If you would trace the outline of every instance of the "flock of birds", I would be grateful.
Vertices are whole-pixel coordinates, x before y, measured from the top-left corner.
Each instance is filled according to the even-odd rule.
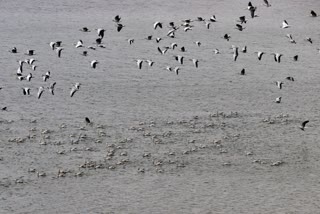
[[[213,15],[207,20],[201,17],[197,17],[196,19],[185,19],[178,25],[170,21],[168,26],[169,30],[165,36],[174,39],[181,28],[185,32],[191,31],[195,27],[194,22],[204,23],[207,29],[209,29],[211,24],[218,21],[215,15]],[[33,71],[37,70],[37,65],[35,65],[36,59],[30,58],[31,59],[20,60],[16,74],[18,80],[31,82],[34,77],[31,72],[26,75],[24,74],[25,66],[28,66]],[[85,47],[84,42],[80,40],[74,44],[74,47],[78,49],[84,49],[81,53],[84,56],[88,56],[88,50],[95,50],[98,48],[106,48],[103,44],[105,29],[101,28],[96,29],[98,39],[94,40],[96,45]],[[166,70],[171,72],[173,71],[177,76],[186,60],[182,53],[187,52],[186,47],[182,46],[178,49],[182,54],[174,54],[173,59],[178,62],[180,66],[173,67],[171,66],[166,66]],[[46,87],[42,86],[38,87],[37,97],[39,100],[47,89],[53,96],[55,91],[56,82],[52,82]],[[64,49],[62,46],[62,41],[57,41],[53,42],[50,42],[49,45],[52,51],[56,51],[57,57],[61,58]],[[167,54],[169,50],[174,50],[178,48],[178,43],[173,42],[169,45],[162,48],[157,47],[157,51],[162,55]],[[156,63],[152,60],[148,59],[136,59],[137,68],[141,70],[145,62],[150,68]],[[236,30],[243,31],[247,28],[243,26],[248,22],[246,16],[242,16],[236,21],[240,23],[235,25]],[[121,23],[121,17],[118,15],[114,17],[113,22],[115,23],[117,32],[120,32],[126,26]],[[257,17],[256,12],[258,8],[249,1],[247,9],[250,13],[250,17],[253,19]],[[237,61],[240,52],[239,47],[232,45],[231,48],[233,51],[233,61]],[[80,90],[81,83],[77,82],[71,88],[70,93],[70,97],[74,96],[76,92]],[[274,57],[274,62],[281,63],[282,53],[271,53]],[[22,87],[22,94],[28,96],[31,94],[31,87]],[[163,28],[164,24],[157,20],[153,25],[154,30]],[[89,63],[92,69],[96,69],[99,63],[99,60],[93,60]],[[47,82],[50,78],[51,73],[48,70],[42,77],[43,81]],[[281,26],[282,29],[290,28],[292,26],[284,19]],[[199,68],[199,59],[191,58],[191,60],[195,68]],[[261,60],[266,53],[262,51],[258,51],[256,52],[258,60]],[[36,50],[29,50],[25,55],[32,56],[36,55]],[[92,32],[86,26],[78,30],[85,33]],[[296,42],[291,34],[286,34],[290,42],[295,44]],[[276,81],[276,84],[279,89],[282,89],[284,82],[280,81]],[[222,38],[228,41],[231,39],[231,35],[225,34]],[[127,41],[129,45],[133,45],[135,40],[130,37]],[[18,53],[17,48],[15,46],[9,51],[14,54]],[[310,16],[314,18],[318,16],[315,11],[311,10]],[[264,5],[267,7],[272,7],[268,0],[264,0]],[[296,80],[291,76],[287,76],[285,80],[292,81]],[[242,53],[247,53],[247,46],[244,46],[241,50]],[[308,121],[304,121],[300,127],[302,131]],[[277,97],[275,103],[281,103],[282,97]],[[153,40],[153,36],[149,35],[144,39],[149,40]],[[307,37],[305,40],[312,44],[313,42],[311,38]],[[159,37],[154,40],[158,43],[164,39]],[[244,67],[239,74],[241,75],[246,75]],[[202,42],[196,40],[195,44],[200,47]],[[294,62],[298,60],[298,54],[293,57]],[[219,54],[219,50],[215,48],[214,53]],[[8,108],[3,106],[2,110],[6,110]]]

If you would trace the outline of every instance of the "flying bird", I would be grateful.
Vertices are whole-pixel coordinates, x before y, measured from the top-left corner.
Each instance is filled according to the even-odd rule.
[[[280,103],[282,98],[283,97],[277,97],[275,101],[276,103]]]
[[[285,19],[282,23],[282,27],[281,28],[283,29],[291,27]]]
[[[236,29],[240,30],[238,31],[244,31],[242,30],[246,28],[243,28],[243,26],[239,24],[236,24]]]
[[[267,7],[270,7],[272,5],[267,1],[269,0],[262,0],[264,1],[264,5]]]
[[[306,41],[310,42],[312,45],[313,42],[311,38],[310,37],[306,37]]]
[[[83,47],[83,41],[81,40],[79,40],[75,45],[76,48]]]
[[[291,43],[296,44],[296,42],[293,38],[291,34],[289,34],[285,35],[289,38],[290,42]]]
[[[116,15],[113,20],[114,22],[119,23],[121,21],[121,17],[118,15]]]
[[[56,83],[57,82],[53,82],[53,84],[52,82],[48,88],[51,94],[54,95],[54,91]]]
[[[44,87],[40,86],[38,90],[37,96],[39,100],[41,96],[44,91]]]
[[[231,37],[229,34],[226,34],[223,36],[224,40],[225,38],[228,42]]]
[[[179,73],[180,68],[179,67],[175,67],[174,70],[174,71],[176,74],[177,76]]]
[[[200,41],[196,41],[195,43],[199,48],[201,46],[201,42]]]
[[[299,127],[303,132],[305,129],[305,127],[308,122],[309,124],[309,120],[305,120],[307,121],[302,122],[300,127]]]
[[[290,81],[294,81],[294,78],[290,76],[285,78]]]
[[[156,27],[162,28],[162,23],[157,21],[158,22],[155,22],[153,26],[155,30],[156,29],[158,28]]]
[[[79,29],[80,31],[85,32],[90,32],[90,30],[86,27],[82,27],[84,28]]]
[[[56,50],[57,53],[59,58],[61,57],[61,53],[63,49],[64,48],[58,47]]]
[[[139,69],[143,68],[142,67],[143,60],[142,60],[139,59],[135,60]]]
[[[279,89],[282,89],[283,82],[281,81],[276,81],[276,84]]]
[[[53,51],[55,48],[56,43],[54,42],[50,42],[49,45],[50,46]]]
[[[247,21],[245,16],[242,16],[238,18],[240,19],[236,21],[240,22],[240,24],[246,23]]]
[[[134,43],[134,39],[131,38],[127,40],[130,45],[132,45]]]
[[[90,64],[93,69],[95,69],[97,65],[99,62],[96,60],[91,61],[91,64]]]
[[[21,89],[23,89],[23,95],[30,95],[30,88],[26,87]]]
[[[27,82],[28,81],[31,81],[32,77],[33,79],[32,73],[29,73],[26,77]]]
[[[163,56],[165,53],[166,53],[169,48],[170,47],[165,47],[162,51],[159,46],[157,49]]]
[[[118,23],[117,26],[117,32],[120,32],[121,31],[123,27],[126,27],[122,24]]]
[[[174,56],[174,57],[182,66],[183,62],[184,57],[179,55]]]
[[[261,60],[264,53],[265,52],[258,51],[260,52],[254,52],[257,53],[258,59],[259,60]]]
[[[215,15],[212,15],[209,20],[212,22],[216,22],[216,18]]]
[[[273,53],[270,55],[274,55],[274,59],[276,63],[277,62],[280,63],[281,57],[282,56],[284,55],[277,53]]]
[[[145,60],[145,62],[147,62],[149,67],[152,67],[154,63],[154,61],[150,60]]]
[[[79,89],[77,87],[73,86],[71,89],[70,93],[70,97],[73,97],[76,91],[77,92]]]
[[[104,36],[105,29],[99,28],[98,30],[97,28],[98,38],[99,36],[102,40]]]
[[[195,67],[198,68],[198,66],[199,60],[197,59],[191,59]]]

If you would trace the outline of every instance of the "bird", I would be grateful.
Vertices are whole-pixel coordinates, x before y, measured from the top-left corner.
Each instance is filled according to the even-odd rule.
[[[114,22],[119,23],[121,21],[121,17],[118,15],[116,15],[113,20]]]
[[[184,28],[184,32],[186,32],[193,29],[192,28],[192,27],[189,26]]]
[[[90,64],[93,69],[95,69],[97,65],[99,62],[96,60],[92,60]]]
[[[34,52],[36,51],[32,50],[28,50],[28,53],[25,54],[30,56],[34,55]]]
[[[209,29],[210,28],[210,24],[212,23],[209,22],[205,22],[206,28]]]
[[[216,54],[220,54],[220,53],[219,49],[215,49],[214,52]]]
[[[86,27],[82,27],[84,28],[79,29],[80,31],[85,32],[90,32],[88,28]]]
[[[290,81],[294,81],[294,78],[290,76],[285,78]]]
[[[56,43],[54,42],[50,42],[49,45],[50,46],[53,51],[55,48]]]
[[[247,51],[247,46],[244,46],[241,51],[242,53],[246,53]]]
[[[156,42],[159,43],[162,39],[163,38],[158,38],[160,37],[156,38]]]
[[[239,53],[238,52],[238,47],[234,46],[232,47],[233,51],[233,60],[236,61],[238,57]]]
[[[83,51],[82,54],[83,56],[87,56],[88,51],[87,53],[87,51]]]
[[[276,81],[276,84],[279,89],[282,89],[283,82],[281,81]]]
[[[310,42],[312,45],[313,42],[311,38],[310,37],[306,37],[306,41]]]
[[[199,48],[201,46],[201,42],[200,41],[196,41],[195,43]]]
[[[285,19],[282,23],[282,27],[281,28],[283,29],[291,27]]]
[[[30,88],[26,87],[21,89],[23,89],[23,95],[30,95]]]
[[[17,79],[21,81],[26,79],[25,78],[25,77],[21,75],[16,78],[19,78]]]
[[[27,81],[31,81],[32,77],[33,79],[32,73],[29,73],[26,77]]]
[[[177,76],[179,73],[180,68],[179,67],[175,67],[174,70],[174,71],[176,74]]]
[[[307,121],[303,121],[300,126],[299,128],[303,131],[305,130],[305,127],[308,122],[309,124],[309,120],[305,120]]]
[[[198,66],[199,60],[197,59],[191,59],[195,67],[198,68]]]
[[[10,52],[13,53],[17,53],[17,48],[15,47],[13,47]]]
[[[216,22],[216,18],[215,15],[212,15],[209,20],[212,22]]]
[[[96,44],[100,45],[102,42],[102,38],[100,37],[95,40],[96,42]],[[92,49],[93,49],[93,48],[92,47]],[[94,49],[95,51],[95,48]]]
[[[173,50],[178,46],[177,43],[173,43],[170,45]]]
[[[225,38],[228,42],[231,37],[229,34],[226,34],[223,36],[224,40]]]
[[[7,109],[7,107],[2,107],[2,109],[1,107],[2,111],[6,111]]]
[[[240,24],[246,23],[247,21],[245,16],[242,16],[238,18],[240,19],[236,21],[240,22]]]
[[[143,68],[142,67],[143,60],[137,59],[136,62],[139,69]]]
[[[56,41],[55,43],[56,47],[61,47],[62,41]]]
[[[184,46],[183,45],[180,49],[181,52],[186,52],[186,50]]]
[[[151,67],[152,67],[154,63],[154,61],[150,60],[145,60],[145,62],[147,62],[150,68]]]
[[[171,71],[172,71],[172,67],[171,66],[167,66],[166,69],[166,70]]]
[[[57,82],[53,82],[53,84],[52,82],[48,88],[52,95],[54,95],[54,91],[56,83]]]
[[[44,91],[44,87],[40,86],[38,90],[37,96],[39,100],[41,96]]]
[[[242,30],[246,28],[243,28],[243,26],[239,24],[236,24],[236,29],[240,30],[238,31],[244,31]]]
[[[245,68],[243,68],[240,73],[240,75],[245,75]]]
[[[312,17],[317,17],[317,13],[314,11],[312,9],[310,13]]]
[[[23,71],[23,65],[22,64],[20,65],[19,66],[17,70],[17,75],[20,76],[22,75]]]
[[[132,45],[134,43],[134,39],[131,38],[127,40],[130,45]]]
[[[254,52],[257,53],[258,59],[259,60],[261,60],[264,53],[265,52],[258,51],[260,52]]]
[[[63,49],[64,48],[58,47],[56,50],[57,53],[59,58],[61,57],[61,53]]]
[[[296,56],[293,56],[293,60],[296,61],[298,61],[298,55],[294,55]]]
[[[180,55],[177,55],[173,57],[181,64],[183,64],[183,61],[184,57]]]
[[[104,36],[105,29],[99,28],[97,29],[98,37],[100,37],[102,40]]]
[[[152,40],[152,37],[154,36],[150,35],[148,36],[144,39],[151,40]]]
[[[76,48],[83,47],[83,41],[81,40],[79,40],[75,45]]]
[[[43,79],[44,83],[45,82],[49,79],[50,75],[51,74],[46,73],[45,75],[42,75]]]
[[[77,92],[79,89],[75,86],[74,85],[71,89],[70,93],[70,97],[73,97],[76,91]]]
[[[280,63],[281,57],[282,56],[284,55],[277,53],[273,53],[270,55],[274,55],[274,59],[276,63],[277,62]]]
[[[282,98],[283,97],[277,97],[275,101],[276,103],[280,103]]]
[[[162,28],[162,23],[157,21],[158,22],[155,22],[153,26],[155,30],[156,29],[158,28],[156,27]]]
[[[269,0],[262,0],[264,1],[264,5],[267,7],[270,7],[272,5],[267,1]]]
[[[205,19],[201,17],[198,17],[194,20],[197,21],[201,21],[199,22],[204,21],[205,21]]]
[[[253,7],[251,4],[251,7],[248,7],[250,12],[251,18],[257,17],[257,15],[255,15],[255,10],[256,12],[257,7]]]
[[[296,44],[296,42],[293,38],[291,34],[290,34],[285,35],[289,38],[291,43]]]
[[[157,50],[163,55],[166,53],[169,48],[167,47],[165,47],[162,51],[160,47],[158,47]]]
[[[85,122],[88,124],[92,123],[91,122],[89,118],[87,117],[85,117]]]
[[[123,27],[126,27],[122,24],[118,23],[117,26],[117,32],[120,32],[121,31]]]

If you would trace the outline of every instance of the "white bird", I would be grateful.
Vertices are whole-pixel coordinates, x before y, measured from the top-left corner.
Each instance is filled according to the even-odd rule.
[[[157,27],[162,28],[162,23],[157,21],[158,22],[155,22],[153,26],[154,26],[154,29],[157,29]]]
[[[36,65],[32,65],[32,70],[35,71],[37,67]]]
[[[216,18],[215,15],[212,15],[210,18],[211,23],[212,22],[216,22]]]
[[[104,36],[104,34],[105,30],[101,28],[97,29],[98,36],[102,39]]]
[[[54,42],[50,42],[49,44],[52,50],[56,49],[55,48],[56,43]]]
[[[136,62],[139,69],[143,68],[142,67],[143,60],[137,59]]]
[[[131,38],[127,40],[130,45],[132,45],[134,43],[134,39]]]
[[[275,62],[276,62],[280,63],[281,57],[282,56],[284,55],[277,53],[272,53],[273,56],[274,54],[274,58]]]
[[[205,22],[206,28],[209,29],[210,28],[210,24],[212,23],[209,22]]]
[[[99,62],[97,60],[93,60],[92,62],[91,60],[91,66],[94,70]]]
[[[52,82],[48,88],[52,95],[54,95],[54,91],[56,83],[57,82],[53,82],[53,84]]]
[[[145,60],[145,62],[147,62],[150,68],[151,67],[152,67],[154,63],[152,60]]]
[[[70,97],[73,97],[75,93],[75,91],[76,93],[79,89],[74,86],[73,86],[70,92]]]
[[[81,40],[79,40],[76,44],[75,46],[76,48],[83,47],[83,41]]]
[[[279,89],[282,89],[283,82],[281,81],[276,81],[276,84]]]
[[[59,58],[61,57],[61,53],[63,49],[64,48],[58,47],[56,50],[57,53]]]
[[[29,73],[26,77],[27,81],[31,81],[32,77],[33,79],[32,73]]]
[[[282,98],[283,97],[277,97],[275,101],[276,103],[280,103]]]
[[[191,28],[193,27],[188,26],[190,27],[185,27],[184,30],[184,32],[186,32],[193,29]]]
[[[172,67],[168,66],[167,65],[166,70],[171,71],[172,71]]]
[[[282,23],[282,27],[280,28],[284,29],[290,27],[291,27],[285,19]]]
[[[265,52],[258,51],[260,52],[254,52],[257,53],[258,59],[261,60],[264,53]]]
[[[30,88],[26,87],[21,89],[23,89],[23,94],[26,95],[30,95]]]
[[[25,78],[25,77],[21,75],[21,76],[16,77],[19,78],[17,79],[21,81],[26,79]]]
[[[198,68],[198,66],[199,60],[197,59],[191,59],[195,67]]]
[[[34,65],[32,64],[36,61],[38,61],[32,58],[27,61],[27,64],[32,65]]]
[[[20,65],[17,70],[17,75],[22,75],[23,70],[23,66],[21,65]]]
[[[200,41],[196,41],[195,43],[199,48],[201,46],[201,42]]]
[[[40,86],[38,90],[37,96],[39,100],[41,96],[44,91],[44,87]]]
[[[163,55],[166,53],[169,48],[170,47],[164,47],[164,50],[160,50],[162,49],[159,47],[156,49]]]
[[[79,90],[80,88],[81,83],[77,82],[78,83],[75,83],[74,87]]]
[[[236,61],[238,57],[239,53],[238,52],[238,47],[233,46],[232,48],[233,50],[233,60]]]
[[[171,47],[173,50],[177,47],[177,43],[173,43],[172,42]]]
[[[174,56],[174,58],[181,64],[183,64],[183,61],[184,57],[179,55]]]
[[[47,71],[45,75],[42,75],[43,79],[44,83],[45,82],[49,79],[50,75],[50,71],[48,71],[48,73]]]
[[[220,53],[219,49],[216,49],[214,50],[215,54],[220,54]]]
[[[290,39],[290,42],[296,44],[296,42],[293,38],[291,34],[287,34],[286,36]]]

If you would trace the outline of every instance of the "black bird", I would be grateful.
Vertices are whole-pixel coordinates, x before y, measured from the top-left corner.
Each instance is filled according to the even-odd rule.
[[[314,11],[312,9],[310,13],[312,17],[317,17],[317,13]]]
[[[225,34],[223,38],[227,40],[228,42],[231,37],[230,35],[226,34]]]
[[[87,56],[87,51],[83,51],[82,54],[83,56]]]
[[[242,30],[246,28],[243,28],[243,26],[239,24],[236,24],[236,29],[240,30],[238,31],[244,31]]]
[[[2,107],[2,111],[6,111],[7,109],[7,107]]]
[[[25,87],[27,88],[22,88],[23,90],[23,94],[26,95],[30,95],[30,88],[29,88]]]
[[[99,28],[98,30],[97,28],[98,35],[102,40],[104,36],[105,29],[103,29]]]
[[[82,27],[84,28],[80,29],[80,31],[85,32],[90,32],[88,28],[86,27]]]
[[[162,28],[162,23],[157,21],[157,22],[154,23],[154,29],[157,29],[157,27]]]
[[[91,122],[89,118],[87,117],[85,117],[85,122],[88,124],[92,123]]]
[[[243,68],[240,73],[240,75],[245,75],[245,68]]]
[[[299,127],[303,132],[305,129],[306,124],[310,121],[309,120],[305,120],[307,121],[302,122],[301,126]]]
[[[117,25],[117,32],[118,32],[122,31],[120,30],[125,26],[119,23]]]
[[[34,50],[28,50],[28,53],[25,54],[31,56],[34,55]]]
[[[298,61],[298,55],[295,55],[293,58],[294,61]]]
[[[210,18],[211,23],[212,22],[216,22],[216,18],[215,15],[212,15]]]
[[[152,35],[149,36],[148,35],[146,39],[148,40],[152,40]]]
[[[96,40],[96,44],[98,44],[98,45],[102,43],[102,38],[97,38]]]
[[[11,49],[11,53],[17,53],[17,49],[18,48],[14,47]]]
[[[307,37],[306,40],[307,41],[311,43],[312,45],[313,42],[311,38],[309,37]]]
[[[56,47],[61,47],[62,41],[56,41],[55,44]]]
[[[239,17],[238,23],[239,22],[242,24],[247,22],[246,18],[244,17],[246,16],[243,16]]]
[[[186,52],[186,51],[184,46],[180,48],[181,52]]]
[[[266,4],[263,4],[267,7],[270,7],[271,6],[269,2],[267,1],[269,0],[264,0],[264,3]]]
[[[294,78],[289,76],[290,77],[286,77],[286,79],[290,81],[294,81]]]
[[[121,21],[121,17],[118,15],[116,15],[113,20],[114,22],[119,23]]]

